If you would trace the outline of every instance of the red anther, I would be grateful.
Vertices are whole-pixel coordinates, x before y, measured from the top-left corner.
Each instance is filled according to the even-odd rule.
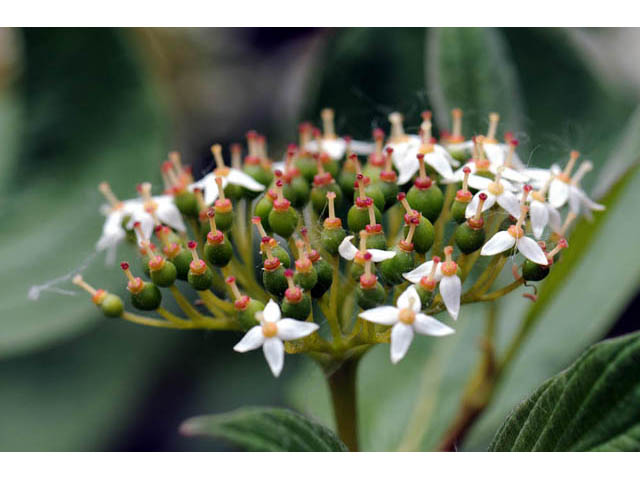
[[[258,134],[255,130],[251,130],[246,133],[246,138],[250,140],[255,139],[258,135]]]
[[[526,184],[523,186],[523,190],[528,193],[529,192],[531,192],[533,188],[530,184]]]
[[[206,213],[207,217],[212,218],[216,217],[215,216],[215,209],[213,207],[209,207]]]
[[[479,199],[484,200],[482,201],[486,201],[487,197],[487,194],[485,192],[481,192],[479,195]]]
[[[360,182],[356,181],[354,183],[354,188],[357,189],[359,188],[359,183]]]
[[[291,269],[286,269],[284,273],[285,277],[290,278],[292,278],[294,274],[293,270]]]
[[[513,139],[509,142],[513,147],[517,147],[519,145],[519,141],[517,139]]]
[[[166,161],[162,163],[161,169],[163,173],[165,173],[173,169],[173,163],[170,161]]]
[[[140,193],[142,190],[142,184],[137,184],[136,186],[136,190]]]
[[[344,141],[348,144],[352,141],[352,137],[348,135],[345,135],[343,138]]]
[[[141,225],[142,224],[138,221],[134,222],[133,225],[134,229],[140,227]]]
[[[436,138],[435,137],[431,137],[429,141],[431,143],[429,144],[434,144],[434,146],[437,142]]]
[[[237,143],[234,143],[230,145],[230,147],[231,151],[236,152],[241,151],[242,147],[241,144]]]
[[[561,247],[562,248],[566,248],[568,247],[568,243],[566,239],[564,237],[559,240],[557,245]]]
[[[384,131],[380,128],[375,128],[373,131],[373,137],[376,139],[383,138],[384,136]]]
[[[366,206],[368,207],[372,205],[373,205],[373,199],[370,197],[366,197],[364,201]]]
[[[235,283],[236,281],[236,280],[234,276],[230,276],[225,279],[226,283],[231,284]]]
[[[352,152],[349,156],[349,159],[354,160],[358,159],[357,158],[357,155],[353,153]]]
[[[371,253],[367,251],[364,255],[363,257],[365,261],[371,261],[372,257],[372,255]]]
[[[293,143],[290,143],[287,148],[288,153],[289,152],[293,152],[297,151],[297,145]]]
[[[312,135],[315,137],[320,137],[321,135],[321,130],[319,128],[315,127],[312,130]]]
[[[421,160],[424,159],[424,155],[423,153],[419,153],[415,156],[419,159],[417,160]]]
[[[419,225],[419,218],[416,216],[415,216],[410,219],[410,223],[414,225]]]
[[[537,242],[541,249],[546,251],[546,242],[544,241],[539,241]]]
[[[399,194],[398,192],[397,199],[399,201],[403,201],[406,197],[406,193],[402,192],[400,192]]]
[[[463,169],[463,173],[468,174],[472,173],[471,172],[471,171],[470,167],[466,166]]]
[[[357,174],[356,177],[358,181],[362,181],[364,179],[364,175],[362,174]]]
[[[423,120],[430,120],[432,116],[432,112],[428,110],[421,112],[421,118],[422,116]]]
[[[269,244],[271,240],[271,237],[267,236],[263,236],[265,237],[262,237],[261,242],[264,244]]]
[[[161,232],[163,228],[162,225],[158,225],[154,227],[154,232],[157,234]]]
[[[261,222],[261,217],[257,216],[253,216],[251,220],[252,222],[252,223],[256,224]]]
[[[282,177],[283,173],[281,170],[277,169],[274,171],[274,175],[279,178]]]
[[[305,132],[311,129],[312,127],[311,123],[309,122],[303,122],[299,124],[298,128],[299,132]]]
[[[128,270],[130,266],[128,262],[121,262],[120,265],[121,269],[124,270]]]
[[[277,180],[276,182],[276,186],[280,188],[283,187],[283,181],[281,180]]]
[[[193,192],[196,193],[201,193],[203,192],[202,188],[198,187],[197,187],[193,189]]]
[[[301,227],[300,230],[300,232],[302,236],[306,236],[308,232],[308,231],[307,227]]]
[[[513,132],[507,131],[506,133],[505,131],[504,137],[505,141],[510,142],[513,138],[514,140],[514,136]]]
[[[193,241],[189,241],[188,244],[188,248],[193,250],[194,249],[197,247],[197,242]]]
[[[441,262],[441,258],[437,256],[434,256],[432,259],[433,262],[436,263],[436,264]]]

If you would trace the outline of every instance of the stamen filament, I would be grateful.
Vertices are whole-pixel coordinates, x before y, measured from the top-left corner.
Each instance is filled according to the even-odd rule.
[[[222,148],[220,144],[215,144],[211,147],[211,151],[214,157],[217,167],[217,168],[224,169],[225,167],[224,161],[222,155]]]
[[[493,142],[495,141],[495,137],[497,132],[497,128],[500,117],[498,113],[493,112],[489,114],[489,122],[490,122],[486,138],[488,141]]]
[[[388,115],[388,119],[391,124],[390,141],[396,143],[404,140],[405,136],[403,125],[403,116],[398,112],[394,112]]]
[[[567,214],[567,215],[563,224],[558,232],[556,232],[560,237],[564,237],[571,223],[577,218],[577,214],[571,211],[570,210]]]
[[[88,292],[92,297],[96,295],[97,294],[97,290],[84,281],[82,275],[78,274],[73,277],[72,282],[73,283]]]
[[[219,198],[221,201],[225,201],[226,199],[225,197],[223,185],[222,186],[223,181],[222,177],[217,176],[216,178],[215,176],[215,182],[216,182],[219,194]]]
[[[334,125],[334,112],[331,108],[326,108],[321,111],[321,116],[323,124],[324,139],[332,139],[336,137]]]
[[[458,138],[462,137],[462,119],[463,113],[460,108],[455,108],[451,111],[452,117],[452,135],[454,138]]]
[[[242,299],[242,295],[236,283],[236,281],[235,277],[231,276],[230,276],[226,278],[226,282],[229,286],[231,290],[232,294],[236,300],[238,300]]]
[[[215,219],[215,209],[211,207],[207,210],[207,216],[209,220],[210,228],[212,233],[215,235],[217,234],[217,231]]]
[[[572,170],[575,165],[576,162],[580,155],[579,151],[573,150],[570,153],[570,157],[569,161],[565,167],[563,174],[568,178],[570,177],[571,173]]]
[[[328,206],[329,216],[330,220],[335,218],[335,207],[334,202],[336,197],[336,193],[331,191],[327,192],[326,197],[328,201]]]
[[[115,195],[111,189],[109,183],[105,181],[100,183],[98,187],[99,190],[110,204],[113,208],[117,208],[121,203]]]
[[[580,182],[586,173],[590,172],[593,168],[593,164],[589,161],[582,162],[573,176],[571,181],[572,185],[577,186]]]

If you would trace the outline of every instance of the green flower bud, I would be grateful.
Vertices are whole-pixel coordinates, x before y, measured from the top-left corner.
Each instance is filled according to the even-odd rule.
[[[415,285],[416,291],[421,301],[422,309],[426,309],[431,303],[435,295],[434,296],[435,289],[428,289],[424,287],[421,283]]]
[[[179,211],[184,215],[189,217],[196,218],[198,217],[199,207],[196,195],[192,192],[185,190],[175,195],[174,196],[174,202]]]
[[[444,204],[444,197],[442,192],[438,186],[434,184],[427,177],[426,181],[420,178],[416,179],[414,184],[408,192],[406,197],[408,202],[411,207],[419,212],[431,222],[435,222],[439,216]]]
[[[255,161],[259,162],[258,164],[250,163],[246,163],[243,169],[245,173],[250,176],[258,182],[267,187],[272,183],[274,176],[269,165],[265,168],[261,163],[259,158],[255,157],[247,157],[244,162],[251,162]]]
[[[210,289],[213,283],[213,273],[203,260],[200,259],[196,250],[197,246],[196,242],[190,241],[188,247],[192,255],[192,261],[190,264],[190,268],[187,279],[189,284],[196,290],[202,291]]]
[[[286,209],[274,208],[269,215],[269,225],[274,232],[287,240],[292,234],[298,225],[299,217],[297,213],[293,208],[289,206],[289,201],[283,198],[283,201],[286,202]]]
[[[241,326],[246,330],[248,330],[254,326],[258,325],[259,323],[255,317],[256,313],[264,310],[265,306],[262,302],[258,301],[259,300],[250,299],[248,305],[242,310],[238,310],[238,321]]]
[[[325,260],[318,256],[316,261],[312,260],[314,268],[317,274],[317,282],[311,290],[311,294],[313,298],[320,298],[330,287],[332,282],[333,270],[332,266]],[[317,256],[317,251],[313,253]]]
[[[173,263],[158,255],[152,258],[148,262],[151,280],[158,286],[163,287],[168,287],[174,284],[177,277],[177,270]]]
[[[454,241],[462,253],[469,254],[477,250],[483,246],[485,242],[484,220],[481,215],[481,210],[482,204],[479,204],[480,206],[479,210],[480,214],[468,220],[457,227],[454,233]],[[483,200],[480,201],[484,204]],[[482,192],[480,195],[484,195]]]
[[[110,317],[120,317],[124,311],[124,306],[122,300],[116,295],[109,293],[107,293],[104,298],[100,304],[100,308],[105,316]]]
[[[268,218],[269,214],[273,208],[273,202],[277,197],[276,191],[269,190],[258,200],[254,208],[254,216],[260,217],[262,224],[263,228],[268,232],[272,231],[269,225]]]
[[[366,229],[367,225],[374,225],[382,223],[382,215],[379,209],[374,204],[373,200],[369,197],[361,197],[356,198],[356,203],[349,210],[347,216],[347,224],[349,229],[353,232],[359,232]]]
[[[148,282],[143,282],[141,290],[134,294],[130,287],[132,305],[139,310],[150,311],[155,310],[161,305],[162,296],[159,288],[155,284]]]
[[[407,250],[401,246],[395,248],[396,254],[395,256],[380,263],[378,267],[382,280],[389,285],[397,285],[402,283],[405,281],[402,274],[414,269],[414,256],[412,250]]]
[[[327,208],[328,204],[326,196],[327,192],[333,192],[336,194],[335,199],[335,205],[337,209],[342,205],[343,199],[343,195],[339,186],[333,181],[333,177],[328,173],[324,173],[318,174],[314,177],[314,186],[311,191],[311,202],[314,212],[319,216],[326,216],[328,213]]]
[[[422,254],[426,253],[432,247],[435,237],[435,231],[431,222],[420,214],[418,227],[417,225],[413,238],[413,242],[415,251]],[[404,226],[404,235],[406,236],[409,231],[409,226]]]
[[[541,265],[534,262],[526,258],[522,265],[522,275],[526,281],[539,281],[544,279],[548,274],[550,269],[548,265]]]
[[[306,290],[310,290],[317,284],[318,278],[317,272],[312,263],[304,253],[295,263],[296,267],[296,271],[293,278],[294,282],[304,289]]]
[[[265,267],[262,278],[264,287],[266,291],[278,297],[282,297],[287,288],[287,282],[284,273],[285,270],[279,262],[277,267],[269,270],[267,267],[269,259],[265,262]]]
[[[387,242],[386,237],[382,231],[381,225],[377,224],[372,227],[379,227],[379,230],[375,228],[368,228],[372,225],[367,225],[366,229],[368,233],[366,240],[366,249],[372,249],[385,250],[387,246]]]
[[[383,303],[386,298],[386,293],[384,289],[377,280],[376,276],[372,272],[372,254],[368,252],[363,255],[363,259],[365,263],[364,272],[359,279],[359,284],[356,290],[356,303],[363,309],[368,309],[373,308]]]
[[[168,260],[175,266],[177,274],[177,278],[181,280],[186,281],[188,277],[189,267],[190,263],[192,259],[191,253],[186,249],[180,247],[176,244],[172,244],[179,248],[179,252],[172,257],[165,251]]]
[[[452,217],[458,224],[463,223],[466,219],[466,209],[473,196],[468,189],[468,178],[471,172],[471,170],[468,166],[463,168],[464,178],[462,188],[456,192],[456,196],[451,208]]]
[[[285,273],[289,285],[285,293],[285,297],[281,306],[283,316],[300,320],[305,320],[311,312],[311,300],[308,295],[304,295],[301,288],[295,286],[293,282],[293,272],[288,269]]]
[[[346,232],[341,226],[337,227],[333,227],[329,228],[326,223],[329,218],[325,219],[325,226],[321,233],[321,242],[323,247],[329,254],[334,255],[338,255],[338,248],[340,244],[346,236]],[[341,219],[333,217],[337,220]]]
[[[307,154],[303,154],[298,156],[294,163],[297,168],[299,169],[302,176],[308,183],[312,182],[317,172],[316,160],[314,159],[312,155]]]

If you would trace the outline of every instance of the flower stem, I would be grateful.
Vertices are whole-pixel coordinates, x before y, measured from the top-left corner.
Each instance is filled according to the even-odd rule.
[[[360,356],[355,356],[345,360],[336,370],[329,374],[327,378],[330,389],[337,429],[338,434],[349,450],[353,452],[358,451],[357,419],[357,409],[356,386],[357,368]]]

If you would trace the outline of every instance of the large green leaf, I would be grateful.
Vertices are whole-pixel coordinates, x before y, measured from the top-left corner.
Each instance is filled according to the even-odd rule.
[[[491,451],[640,451],[640,370],[636,367],[640,361],[640,332],[600,343],[591,347],[569,368],[544,383],[532,396],[515,409],[497,433],[490,447]]]
[[[85,298],[57,295],[44,291],[38,303],[27,299],[28,288],[65,275],[90,260],[103,220],[98,210],[102,201],[95,188],[99,182],[108,178],[118,195],[124,198],[134,196],[135,182],[159,178],[156,166],[163,155],[163,130],[157,101],[146,81],[131,34],[121,30],[105,29],[66,30],[30,29],[22,32],[24,48],[23,72],[17,81],[18,102],[29,124],[13,126],[11,133],[18,137],[17,160],[2,200],[0,246],[5,281],[0,298],[0,358],[41,346],[90,326],[99,316]],[[87,271],[88,280],[102,287],[115,287],[117,273],[96,269]],[[69,290],[69,283],[62,282],[55,287]]]
[[[450,119],[450,110],[455,107],[459,107],[466,111],[465,122],[465,129],[475,132],[486,129],[488,112],[500,112],[501,121],[512,129],[519,130],[522,126],[523,108],[517,75],[506,44],[500,31],[492,28],[435,28],[430,30],[427,36],[426,83],[429,97],[433,105],[436,122],[441,129],[449,129]]]
[[[284,451],[288,452],[311,451],[346,451],[344,444],[327,428],[291,410],[279,408],[247,407],[223,414],[201,416],[192,418],[183,423],[180,429],[184,435],[204,435],[224,439],[247,451]]]

